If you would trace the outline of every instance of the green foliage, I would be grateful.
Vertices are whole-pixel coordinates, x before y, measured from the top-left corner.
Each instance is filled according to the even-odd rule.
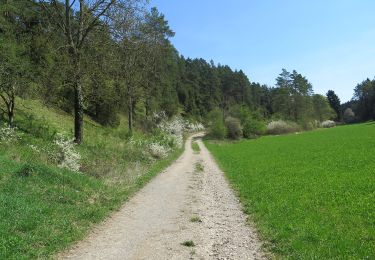
[[[209,136],[215,139],[220,139],[218,140],[224,139],[227,135],[227,129],[222,121],[223,120],[217,120],[211,125],[210,130]]]
[[[184,241],[184,242],[180,244],[187,247],[195,247],[195,243],[191,240],[187,240],[189,241]]]
[[[319,121],[320,122],[331,119],[338,119],[339,117],[337,113],[331,107],[328,99],[322,95],[316,94],[315,93],[312,97],[315,119]]]
[[[266,133],[266,125],[262,116],[258,111],[250,111],[250,109],[246,106],[234,106],[230,108],[229,114],[232,116],[240,119],[242,127],[243,137],[248,139],[255,138]]]
[[[355,110],[354,111],[355,113],[362,121],[373,120],[375,119],[375,80],[371,80],[367,79],[361,83],[356,86],[354,95],[354,99],[356,102]]]
[[[313,91],[311,83],[303,76],[296,71],[294,71],[291,73],[284,69],[283,68],[282,72],[276,80],[277,82],[277,88],[273,89],[273,111],[277,112],[281,115],[283,119],[296,121],[294,122],[310,119],[312,112],[312,108],[311,95]]]
[[[207,146],[216,158],[232,185],[238,193],[247,213],[251,216],[262,236],[268,243],[268,247],[277,258],[304,259],[375,259],[374,243],[375,239],[375,213],[373,204],[375,180],[373,174],[375,160],[372,155],[375,151],[375,123],[359,125],[353,125],[302,133],[298,135],[274,136],[265,137],[255,140],[236,143],[216,143],[206,142]]]
[[[120,124],[120,118],[117,111],[118,111],[117,107],[114,106],[109,103],[105,103],[103,104],[98,106],[98,109],[96,114],[94,118],[99,123],[104,126],[118,127]]]
[[[336,114],[335,119],[339,121],[340,121],[342,117],[341,106],[341,102],[339,98],[333,90],[329,90],[326,95],[329,103],[331,107],[334,111]]]
[[[242,123],[243,127],[243,137],[246,138],[250,139],[255,138],[259,136],[264,135],[266,132],[266,125],[264,122],[264,121],[259,120],[249,117],[251,118],[248,118]]]
[[[218,109],[215,109],[208,114],[208,119],[210,123],[209,130],[209,137],[216,139],[222,140],[223,139],[227,136],[227,129],[224,123],[223,118],[222,112]]]

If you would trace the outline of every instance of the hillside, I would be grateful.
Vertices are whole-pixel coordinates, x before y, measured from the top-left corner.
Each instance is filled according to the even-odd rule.
[[[123,120],[118,128],[108,128],[100,126],[89,118],[85,118],[85,131],[87,139],[83,145],[74,148],[80,156],[80,172],[59,168],[60,151],[55,143],[59,132],[72,137],[72,116],[57,109],[44,107],[39,101],[18,100],[17,120],[15,124],[18,128],[14,133],[6,135],[7,128],[2,128],[0,148],[0,200],[2,205],[0,212],[0,259],[45,258],[83,237],[92,225],[99,222],[112,211],[116,209],[130,196],[177,157],[182,149],[172,147],[168,155],[162,158],[152,157],[148,151],[148,144],[161,142],[155,132],[152,136],[137,132],[130,138],[123,126],[127,123]],[[160,133],[159,138],[167,137]]]

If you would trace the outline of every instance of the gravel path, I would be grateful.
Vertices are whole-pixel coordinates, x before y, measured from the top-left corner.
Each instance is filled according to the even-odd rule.
[[[261,250],[261,243],[257,238],[255,231],[246,223],[246,217],[242,211],[238,200],[234,195],[222,173],[200,139],[198,134],[187,140],[184,153],[176,162],[155,178],[131,199],[117,212],[96,228],[85,240],[80,242],[70,250],[56,257],[60,259],[218,259],[264,259],[265,257]],[[199,153],[194,153],[191,148],[192,139],[196,137],[201,150]],[[196,246],[189,247],[181,244],[187,241],[192,241]]]

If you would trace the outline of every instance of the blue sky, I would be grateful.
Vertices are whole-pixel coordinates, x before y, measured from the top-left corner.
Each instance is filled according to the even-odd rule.
[[[270,85],[275,85],[275,79],[282,69],[296,70],[307,77],[313,85],[316,93],[324,94],[330,89],[334,89],[343,102],[351,99],[355,85],[367,78],[375,78],[375,21],[374,16],[375,0],[216,0],[151,0],[151,5],[157,7],[165,15],[176,35],[172,41],[180,53],[186,57],[212,59],[217,63],[230,65],[234,69],[241,69],[249,76],[250,80]]]

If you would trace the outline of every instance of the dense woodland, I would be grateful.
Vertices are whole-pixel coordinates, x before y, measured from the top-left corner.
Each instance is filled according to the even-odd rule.
[[[126,114],[130,134],[136,126],[146,130],[150,126],[149,121],[153,114],[163,111],[170,117],[178,114],[196,120],[201,120],[210,116],[223,117],[234,116],[238,110],[243,110],[254,119],[264,121],[279,119],[293,121],[305,127],[315,121],[323,121],[329,119],[352,122],[375,119],[375,81],[369,79],[358,85],[352,101],[341,106],[339,98],[333,91],[329,91],[326,96],[314,94],[313,87],[307,78],[295,71],[283,70],[276,80],[276,85],[271,87],[250,81],[243,71],[202,59],[190,59],[180,55],[171,43],[170,39],[175,34],[168,24],[166,18],[155,8],[149,8],[147,2],[139,0],[68,0],[64,1],[0,0],[0,90],[2,118],[12,127],[16,116],[17,98],[42,100],[46,106],[55,106],[74,115],[75,139],[77,143],[83,142],[83,116],[88,115],[101,124],[114,127],[119,125],[119,115]]]

